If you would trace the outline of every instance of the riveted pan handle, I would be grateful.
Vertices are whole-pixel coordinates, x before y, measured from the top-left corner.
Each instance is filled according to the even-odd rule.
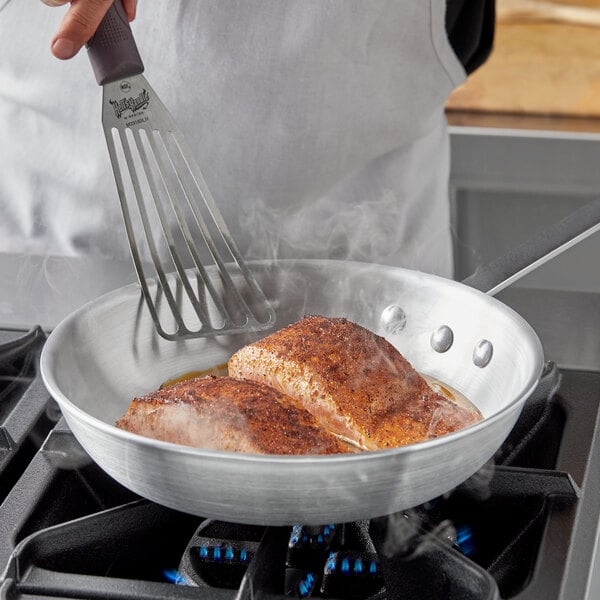
[[[462,283],[493,296],[524,276],[596,232],[600,230],[600,199],[596,199],[561,220],[482,268],[477,269],[472,275],[464,279]]]
[[[94,35],[86,44],[89,57],[98,85],[103,85],[121,79],[140,74],[144,71],[144,66],[140,56],[121,0],[115,0],[97,29]]]

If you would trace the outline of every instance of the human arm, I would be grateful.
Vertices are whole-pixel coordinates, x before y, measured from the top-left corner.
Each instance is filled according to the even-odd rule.
[[[492,50],[495,28],[495,0],[446,0],[446,29],[450,43],[457,57],[463,65],[467,74],[472,73],[487,60]]]
[[[51,41],[51,50],[53,55],[60,59],[69,59],[76,55],[83,45],[92,37],[101,21],[112,4],[114,0],[71,0],[70,5],[59,27]],[[122,0],[125,11],[130,22],[135,18],[137,0]],[[41,0],[44,4],[54,7],[68,4],[70,0]]]

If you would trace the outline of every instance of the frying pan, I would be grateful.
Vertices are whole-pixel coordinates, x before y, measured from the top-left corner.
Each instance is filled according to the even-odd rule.
[[[438,379],[467,396],[480,410],[485,418],[473,426],[436,439],[394,449],[347,455],[270,456],[205,450],[149,439],[117,428],[112,424],[125,413],[132,399],[153,390],[177,375],[221,365],[240,347],[265,334],[243,334],[170,342],[157,335],[152,320],[141,302],[138,285],[130,285],[96,299],[67,317],[51,332],[41,355],[41,374],[50,393],[56,399],[71,430],[86,451],[113,478],[140,495],[169,507],[201,516],[242,523],[284,525],[299,523],[314,525],[371,518],[406,509],[447,492],[477,471],[496,451],[515,424],[525,400],[537,385],[543,366],[543,353],[539,338],[523,318],[491,296],[464,284],[419,272],[388,266],[329,260],[254,262],[250,266],[275,309],[279,328],[308,314],[343,316],[385,336],[420,372]],[[471,279],[470,286],[500,289],[492,274],[506,281],[525,271],[599,228],[600,202],[595,202],[572,215],[526,250],[528,260],[514,252]]]

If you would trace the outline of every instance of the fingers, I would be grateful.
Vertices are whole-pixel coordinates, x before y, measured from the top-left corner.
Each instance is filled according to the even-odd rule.
[[[112,4],[114,0],[72,0],[69,8],[51,42],[51,50],[54,56],[60,59],[71,59],[93,35],[108,10]],[[122,0],[127,16],[131,20],[135,17],[136,7],[136,0]],[[41,0],[49,6],[57,6],[67,4],[69,0]]]
[[[111,5],[113,0],[73,0],[56,33],[51,42],[52,53],[59,59],[67,59],[73,57],[92,36]]]
[[[123,5],[129,21],[133,21],[135,19],[137,6],[137,0],[123,0]]]

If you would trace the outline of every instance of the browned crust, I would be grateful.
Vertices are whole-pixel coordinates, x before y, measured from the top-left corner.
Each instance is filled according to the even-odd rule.
[[[347,437],[365,448],[371,449],[395,447],[437,437],[465,427],[480,420],[480,414],[457,405],[432,389],[399,352],[382,337],[346,319],[309,316],[238,351],[229,361],[229,371],[231,376],[242,376],[267,383],[294,397],[313,413],[324,427]]]
[[[332,434],[320,428],[312,415],[297,405],[295,401],[271,387],[247,380],[210,376],[180,382],[153,392],[143,397],[134,399],[127,413],[116,423],[117,427],[154,438],[181,444],[212,449],[269,454],[325,454],[351,452],[351,448]]]

